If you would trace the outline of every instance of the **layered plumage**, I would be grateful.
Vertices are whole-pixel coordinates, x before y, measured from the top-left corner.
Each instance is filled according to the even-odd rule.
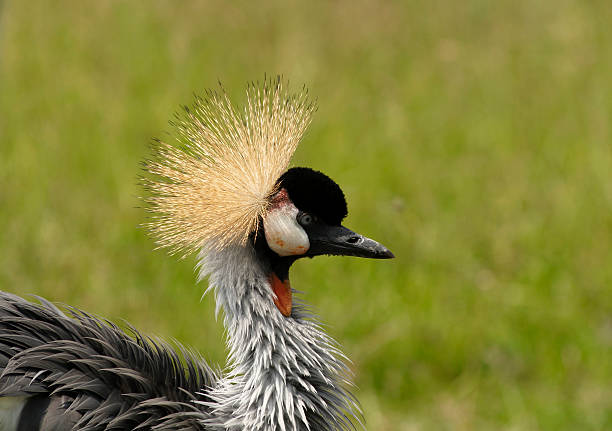
[[[207,409],[202,403],[210,399],[205,394],[219,380],[219,373],[214,371],[197,355],[179,345],[173,346],[141,335],[134,329],[129,336],[111,323],[71,308],[67,314],[42,298],[39,304],[28,302],[17,296],[0,292],[0,367],[3,371],[0,380],[0,397],[17,397],[30,409],[29,414],[19,419],[22,430],[150,430],[154,429],[177,430],[205,430],[203,423]],[[10,431],[8,424],[0,422],[0,429]]]

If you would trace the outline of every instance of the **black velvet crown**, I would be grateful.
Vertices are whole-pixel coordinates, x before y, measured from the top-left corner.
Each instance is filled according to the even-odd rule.
[[[317,217],[329,225],[340,225],[341,221],[345,218],[348,212],[344,195],[341,189],[331,178],[320,172],[309,168],[301,167],[296,167],[290,169],[280,177],[278,183],[287,190],[289,197],[298,209],[308,213]]]

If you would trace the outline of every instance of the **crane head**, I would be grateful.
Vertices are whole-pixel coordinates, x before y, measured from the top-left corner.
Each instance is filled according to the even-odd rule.
[[[263,235],[259,235],[259,252],[265,256],[270,264],[270,284],[275,295],[275,304],[283,315],[290,316],[292,305],[291,291],[288,274],[290,265],[299,258],[323,255],[339,255],[381,259],[394,258],[393,253],[381,244],[373,240],[344,227],[341,223],[347,214],[347,207],[343,192],[337,184],[323,173],[307,168],[298,167],[290,169],[282,175],[277,184],[278,191],[271,197],[267,213],[263,219]],[[262,238],[265,238],[265,245],[261,246]]]
[[[287,168],[316,108],[305,87],[300,92],[290,93],[284,88],[282,79],[278,77],[247,85],[245,107],[239,108],[233,104],[224,89],[206,91],[204,97],[196,97],[192,106],[184,108],[171,123],[175,127],[174,142],[154,141],[152,157],[144,163],[146,173],[142,180],[149,193],[144,199],[151,218],[144,224],[156,240],[157,245],[185,255],[198,250],[205,254],[245,246],[251,241],[265,266],[269,266],[269,276],[277,307],[285,317],[291,315],[291,292],[288,279],[289,266],[298,258],[322,255],[345,255],[372,258],[390,258],[394,255],[382,245],[350,230],[340,224],[347,214],[347,207],[341,188],[326,175],[308,168]]]
[[[266,241],[271,250],[280,256],[294,256],[341,255],[371,258],[390,258],[395,257],[386,247],[341,225],[348,212],[343,192],[333,180],[324,174],[309,168],[298,167],[290,169],[282,175],[278,182],[279,191],[271,198],[271,203],[263,222]]]

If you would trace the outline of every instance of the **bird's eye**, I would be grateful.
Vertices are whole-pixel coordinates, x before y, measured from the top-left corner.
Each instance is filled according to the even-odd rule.
[[[304,226],[310,225],[316,221],[316,217],[312,216],[312,215],[307,213],[301,212],[300,214],[299,212],[297,219],[300,224]]]

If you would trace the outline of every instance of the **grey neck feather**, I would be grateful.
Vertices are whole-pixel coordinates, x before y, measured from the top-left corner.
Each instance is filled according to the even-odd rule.
[[[220,252],[204,250],[199,255],[199,279],[209,277],[209,288],[214,290],[218,313],[221,307],[224,311],[224,324],[228,334],[227,343],[229,351],[229,371],[216,387],[207,394],[214,400],[207,405],[213,410],[207,425],[218,430],[281,430],[285,431],[312,430],[343,430],[363,428],[360,409],[355,399],[343,387],[350,384],[350,371],[343,361],[347,358],[338,350],[336,342],[324,333],[313,317],[304,307],[295,304],[291,317],[284,317],[273,304],[273,294],[266,275],[252,246],[228,248]]]

